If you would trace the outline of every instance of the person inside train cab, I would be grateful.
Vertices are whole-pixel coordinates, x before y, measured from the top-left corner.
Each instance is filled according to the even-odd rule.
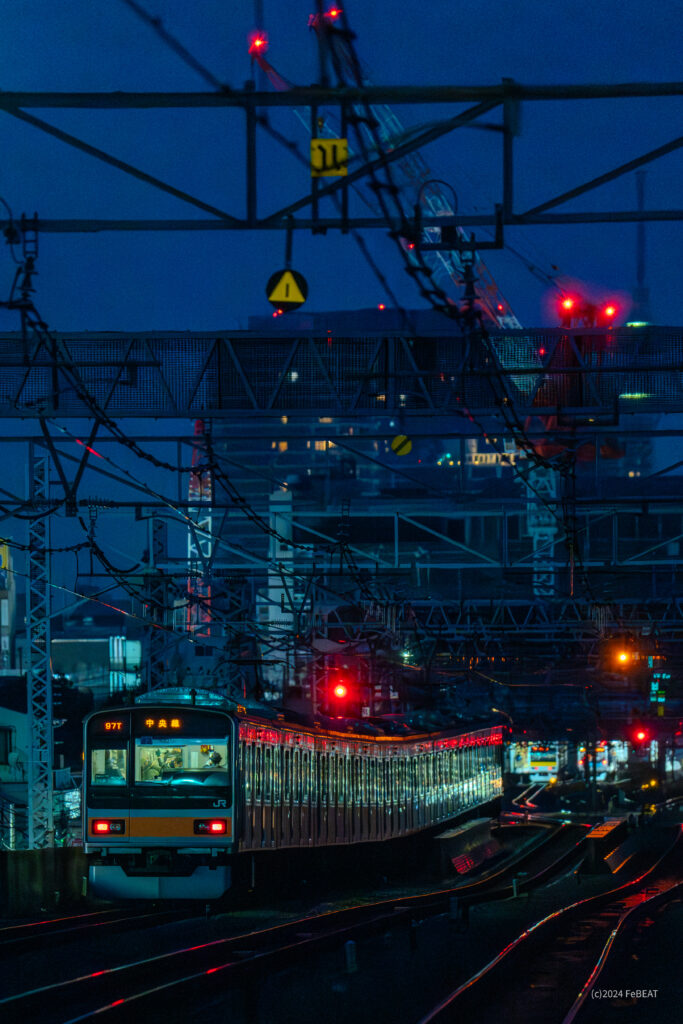
[[[222,767],[221,763],[222,761],[222,756],[218,751],[214,751],[210,756],[203,766],[203,768],[214,768],[214,769]]]
[[[119,781],[123,782],[125,778],[124,773],[117,761],[116,762],[114,754],[108,753],[105,760],[105,775],[107,780],[115,782]]]
[[[160,777],[161,769],[158,758],[156,758],[153,754],[149,754],[147,758],[143,758],[142,763],[142,777],[143,781],[150,781],[155,780]]]

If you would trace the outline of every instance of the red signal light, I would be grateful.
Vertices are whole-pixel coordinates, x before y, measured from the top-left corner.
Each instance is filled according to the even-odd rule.
[[[344,699],[348,694],[348,689],[346,685],[342,683],[340,683],[334,686],[333,691],[334,696],[338,699]]]
[[[611,318],[615,316],[617,312],[616,306],[612,304],[608,304],[604,309],[604,313],[607,317]]]
[[[340,8],[333,7],[326,13],[326,17],[331,20],[335,20],[344,12]]]
[[[646,739],[647,735],[646,731],[641,729],[636,732],[635,737],[637,740],[642,741]]]
[[[572,310],[575,304],[575,300],[570,297],[566,297],[561,301],[561,306],[564,310],[568,311]]]

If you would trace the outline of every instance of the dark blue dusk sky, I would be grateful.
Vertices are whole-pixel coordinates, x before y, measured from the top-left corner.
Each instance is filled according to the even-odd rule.
[[[476,3],[435,0],[430,4],[349,0],[346,9],[362,57],[374,84],[495,84],[504,76],[535,84],[673,81],[681,77],[681,2],[566,0],[562,2],[482,0]],[[249,315],[270,312],[263,290],[269,275],[283,265],[284,235],[276,232],[46,235],[41,239],[36,305],[54,330],[169,329],[233,329],[246,326]],[[0,56],[3,90],[204,90],[208,87],[121,0],[24,0],[3,5]],[[238,111],[33,111],[36,115],[225,210],[243,215],[244,120]],[[680,135],[681,99],[643,99],[526,105],[520,138],[516,206],[519,212]],[[37,210],[42,217],[196,217],[200,212],[0,112],[0,194],[16,214]],[[545,271],[554,263],[567,278],[587,281],[600,292],[629,291],[635,282],[635,225],[588,227],[542,227],[508,231],[508,240]],[[254,23],[253,2],[205,0],[139,0],[217,77],[238,89],[251,74],[246,38]],[[387,299],[350,237],[296,234],[292,264],[309,280],[309,310],[373,306]],[[463,211],[490,210],[499,197],[499,140],[489,132],[459,131],[422,151],[435,176],[453,185]],[[263,1],[272,64],[297,84],[311,84],[317,76],[317,51],[306,20],[315,5],[305,0]],[[680,287],[681,224],[676,222],[647,225],[648,280],[656,322],[683,323],[683,294]],[[486,261],[520,321],[528,326],[552,322],[543,298],[546,290],[513,254],[493,252]],[[303,195],[310,186],[305,171],[264,135],[259,137],[261,214]],[[648,166],[646,184],[647,206],[680,208],[683,158],[680,150]],[[380,231],[365,234],[374,258],[406,306],[422,305],[394,248]],[[560,209],[567,211],[635,207],[635,179],[632,173]],[[395,108],[405,126],[455,113],[455,107]],[[307,148],[307,137],[289,110],[273,112],[272,124]],[[14,268],[7,248],[0,251],[0,294],[7,295]],[[1,313],[0,330],[17,327],[13,315]]]

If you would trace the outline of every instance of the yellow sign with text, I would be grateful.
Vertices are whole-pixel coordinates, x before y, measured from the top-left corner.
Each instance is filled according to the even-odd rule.
[[[313,138],[310,144],[310,159],[311,177],[336,176],[344,176],[348,174],[348,140],[344,138],[335,138],[329,139]]]

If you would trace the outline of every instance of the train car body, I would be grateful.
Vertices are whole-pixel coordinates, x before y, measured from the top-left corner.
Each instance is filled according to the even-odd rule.
[[[235,858],[251,853],[378,842],[403,837],[437,826],[502,795],[502,727],[371,736],[317,724],[305,725],[226,703],[214,696],[194,705],[174,695],[155,694],[133,707],[94,712],[85,721],[84,838],[92,893],[111,898],[218,898],[230,888]]]

